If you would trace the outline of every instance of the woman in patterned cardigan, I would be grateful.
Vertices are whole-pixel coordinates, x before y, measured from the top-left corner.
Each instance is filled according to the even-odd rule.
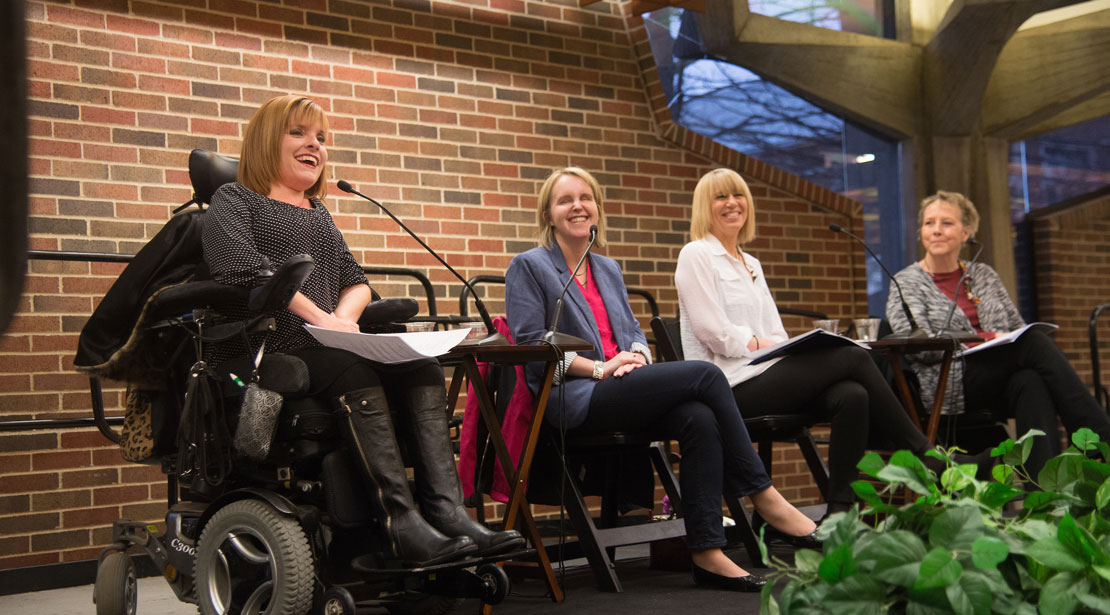
[[[1026,467],[1034,478],[1047,460],[1061,451],[1056,422],[1058,416],[1070,433],[1083,426],[1093,429],[1103,441],[1110,440],[1110,421],[1052,340],[1039,331],[1029,330],[1014,342],[953,362],[945,393],[943,413],[961,414],[966,406],[991,409],[998,417],[1015,418],[1018,435],[1037,428],[1050,436],[1036,439]],[[1017,329],[1025,324],[997,273],[988,265],[976,262],[969,267],[959,260],[960,249],[978,229],[979,216],[972,202],[960,193],[941,191],[923,200],[918,213],[918,227],[926,256],[895,275],[916,322],[926,333],[933,334],[943,330],[960,278],[967,272],[964,284],[960,286],[956,305],[948,330],[958,334],[974,334],[986,340]],[[939,376],[941,352],[913,354],[909,359],[921,385],[923,401],[928,407],[933,403]],[[908,333],[911,327],[895,292],[888,296],[886,314],[895,333]]]

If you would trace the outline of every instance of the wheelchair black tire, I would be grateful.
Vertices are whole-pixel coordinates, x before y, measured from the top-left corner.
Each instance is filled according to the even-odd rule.
[[[107,555],[98,567],[95,581],[96,615],[135,615],[137,607],[137,576],[135,567],[130,557],[125,553],[117,551]]]
[[[238,615],[245,611],[259,613],[262,604],[268,604],[265,612],[269,615],[301,615],[309,611],[312,605],[315,577],[312,553],[304,530],[296,519],[280,514],[265,502],[249,499],[232,502],[216,512],[205,526],[197,545],[194,567],[198,610],[201,615]]]

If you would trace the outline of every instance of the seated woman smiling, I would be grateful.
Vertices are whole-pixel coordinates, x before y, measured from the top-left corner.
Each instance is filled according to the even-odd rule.
[[[682,455],[680,476],[687,544],[693,560],[693,576],[697,585],[740,591],[760,591],[765,579],[748,573],[724,554],[725,536],[722,524],[722,495],[749,496],[764,519],[797,544],[816,547],[814,522],[788,503],[774,487],[754,448],[728,385],[719,368],[702,360],[653,364],[645,337],[632,313],[619,265],[611,259],[591,252],[567,293],[558,330],[588,340],[595,349],[581,354],[567,353],[558,367],[550,399],[565,398],[565,415],[556,403],[545,414],[555,427],[564,424],[569,433],[600,433],[625,430],[647,431],[653,438],[678,440]],[[599,226],[598,243],[604,246],[605,228],[602,193],[594,176],[579,168],[569,167],[554,171],[542,186],[538,197],[537,222],[541,246],[514,257],[506,273],[506,308],[509,327],[517,344],[541,339],[547,328],[558,298],[589,243],[591,225]],[[534,394],[538,389],[543,363],[526,365],[526,379]]]

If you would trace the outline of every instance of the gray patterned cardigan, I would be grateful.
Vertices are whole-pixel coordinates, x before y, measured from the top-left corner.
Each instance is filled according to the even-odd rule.
[[[976,262],[970,268],[964,288],[968,288],[973,295],[981,299],[978,308],[981,331],[1007,332],[1017,329],[1025,324],[997,273],[988,265]],[[918,325],[930,335],[943,327],[951,302],[935,284],[930,275],[921,268],[917,262],[902,270],[895,276],[902,288],[907,303]],[[911,365],[920,382],[922,400],[926,407],[931,407],[935,397],[942,353],[938,351],[909,355]],[[945,394],[945,402],[942,412],[946,414],[964,413],[963,377],[964,363],[958,359],[953,361]],[[905,334],[912,329],[901,307],[896,288],[891,288],[887,299],[886,314],[894,333]],[[950,329],[975,333],[966,315],[958,307],[953,314]]]

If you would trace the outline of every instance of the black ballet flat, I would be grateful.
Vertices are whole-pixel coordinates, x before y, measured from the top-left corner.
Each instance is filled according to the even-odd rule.
[[[798,536],[787,534],[775,528],[769,524],[764,524],[764,537],[768,542],[773,541],[784,543],[789,545],[797,549],[810,549],[818,551],[822,551],[822,544],[817,537],[817,530],[815,529],[806,535]]]
[[[695,586],[742,592],[760,592],[766,583],[766,579],[762,576],[751,574],[739,577],[726,577],[706,570],[694,564],[692,567]]]

